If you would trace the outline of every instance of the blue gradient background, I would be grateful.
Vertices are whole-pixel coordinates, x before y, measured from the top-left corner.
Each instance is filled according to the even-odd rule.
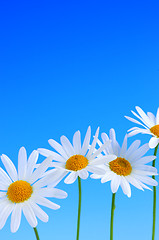
[[[81,130],[83,140],[88,125],[92,126],[93,135],[98,126],[100,126],[100,132],[108,132],[111,127],[116,129],[118,142],[121,144],[126,131],[135,125],[124,119],[124,115],[133,116],[130,112],[137,104],[146,111],[150,111],[156,114],[159,98],[159,33],[158,29],[159,23],[159,17],[158,13],[159,1],[89,1],[34,1],[1,1],[0,8],[0,19],[1,25],[0,36],[0,84],[0,135],[1,139],[0,154],[5,153],[12,159],[16,166],[18,151],[21,146],[25,146],[29,155],[37,147],[49,148],[48,139],[53,138],[58,141],[63,133],[71,140],[75,130]],[[152,217],[152,192],[147,190],[143,192],[132,187],[132,198],[128,198],[119,190],[116,199],[116,204],[114,228],[114,240],[151,239]],[[110,184],[102,184],[97,180],[82,181],[82,207],[80,239],[102,240],[109,239],[109,226],[111,199]],[[62,182],[57,186],[67,191],[69,196],[66,200],[53,200],[61,205],[61,209],[56,211],[43,208],[48,213],[50,218],[47,224],[39,221],[38,228],[41,239],[66,240],[73,240],[76,236],[76,227],[78,192],[77,180],[73,185],[67,185]],[[34,232],[23,216],[20,228],[16,234],[10,234],[10,217],[5,226],[0,232],[0,238],[9,240],[20,239],[26,240],[35,239]],[[150,140],[148,136],[138,135],[129,140],[129,144],[138,137],[144,143]],[[157,222],[156,239],[159,238],[159,208],[157,208]],[[41,156],[39,161],[44,160]]]

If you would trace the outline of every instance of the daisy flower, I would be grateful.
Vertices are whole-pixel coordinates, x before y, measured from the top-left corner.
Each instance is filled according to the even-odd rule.
[[[134,127],[128,130],[130,132],[128,136],[133,136],[139,133],[148,134],[152,136],[149,142],[149,147],[151,148],[155,148],[159,143],[159,108],[158,108],[156,116],[152,113],[151,112],[147,112],[147,114],[139,107],[138,106],[136,107],[137,113],[133,112],[135,111],[130,111],[141,121],[139,121],[133,118],[126,116],[125,117],[129,120],[137,124],[138,124],[144,128]]]
[[[67,197],[67,193],[59,189],[46,187],[46,185],[43,180],[42,176],[50,165],[52,160],[51,158],[48,158],[41,163],[35,170],[36,163],[38,159],[38,152],[34,150],[29,157],[28,161],[26,151],[24,147],[19,149],[18,160],[18,173],[12,161],[4,154],[2,154],[1,159],[6,170],[6,172],[0,167],[0,229],[2,229],[11,213],[11,232],[16,232],[20,225],[22,211],[29,224],[33,227],[35,232],[37,224],[37,218],[44,222],[48,222],[48,215],[38,206],[41,205],[53,209],[58,209],[60,206],[50,201],[45,197],[65,198]]]
[[[51,156],[57,162],[53,162],[52,166],[58,168],[59,170],[57,178],[61,180],[64,177],[68,174],[64,181],[66,184],[70,184],[76,181],[78,176],[83,179],[87,179],[89,175],[88,171],[89,172],[97,174],[101,174],[106,172],[99,165],[103,165],[103,164],[108,156],[102,156],[100,154],[106,146],[110,144],[109,140],[103,145],[94,153],[95,149],[98,138],[99,132],[99,127],[97,130],[95,136],[91,145],[90,144],[91,133],[91,129],[89,126],[82,146],[81,145],[81,136],[80,131],[75,132],[73,139],[73,146],[70,142],[67,137],[63,136],[61,138],[61,145],[51,138],[48,142],[58,153],[42,148],[38,148],[38,152],[44,156],[47,157]],[[55,170],[53,169],[45,173],[51,175]],[[112,160],[116,156],[112,155],[114,156],[109,156]]]
[[[79,239],[80,218],[81,206],[81,179],[87,179],[89,175],[88,171],[95,174],[103,174],[105,173],[103,161],[104,163],[108,156],[103,156],[100,154],[110,142],[109,141],[104,144],[95,151],[96,144],[98,139],[99,131],[99,127],[97,130],[94,137],[92,144],[90,145],[91,132],[91,128],[89,126],[86,134],[83,143],[81,147],[81,136],[80,131],[75,132],[73,139],[73,146],[70,142],[65,136],[61,136],[61,145],[54,140],[50,138],[49,143],[57,152],[51,151],[46,149],[40,148],[38,150],[41,154],[47,157],[51,156],[54,161],[52,166],[57,168],[59,175],[56,180],[59,181],[68,174],[64,181],[65,183],[70,184],[74,182],[78,177],[79,197],[78,213],[77,228],[77,240]],[[55,169],[49,171],[46,177],[51,179],[52,173]],[[113,154],[113,156],[109,156],[112,160],[115,159]]]
[[[130,137],[139,133],[148,134],[152,136],[149,142],[149,146],[151,149],[155,148],[154,153],[155,157],[157,155],[157,151],[159,144],[159,108],[158,108],[156,116],[152,113],[151,112],[147,112],[147,115],[140,107],[136,107],[138,114],[136,114],[133,110],[132,112],[140,121],[137,120],[133,118],[126,116],[125,117],[129,120],[145,128],[134,127],[128,130],[130,132],[129,135]],[[153,223],[152,240],[154,240],[155,236],[155,232],[156,210],[156,188],[154,185],[153,190]],[[152,166],[155,167],[155,158],[153,162],[152,161]],[[155,179],[155,176],[152,176],[153,179]]]
[[[114,129],[110,129],[110,133],[109,138],[106,133],[103,133],[102,136],[103,143],[107,142],[107,141],[111,140],[111,144],[106,147],[104,151],[103,151],[105,155],[115,154],[117,159],[106,161],[105,164],[105,169],[106,171],[104,175],[94,174],[91,175],[91,178],[97,179],[101,178],[101,182],[103,183],[111,181],[112,199],[111,213],[110,230],[110,239],[113,240],[113,224],[115,204],[115,195],[120,185],[122,187],[123,193],[129,197],[131,196],[131,191],[130,184],[141,190],[144,190],[144,188],[150,189],[146,184],[153,186],[157,186],[157,181],[149,177],[149,176],[153,175],[157,175],[157,169],[150,166],[144,165],[150,162],[156,158],[155,156],[148,156],[142,157],[149,149],[148,143],[140,147],[140,142],[141,141],[137,140],[132,143],[127,150],[127,134],[125,137],[121,148],[117,141]],[[102,146],[102,144],[98,139],[98,144]]]
[[[102,133],[101,138],[102,136],[103,143],[107,142],[107,141],[111,140],[111,143],[105,149],[103,154],[107,155],[111,154],[116,155],[116,159],[107,161],[105,163],[105,168],[106,172],[102,175],[96,174],[92,174],[91,177],[96,179],[101,178],[101,182],[103,183],[111,181],[111,187],[112,193],[116,193],[120,185],[124,193],[129,197],[131,196],[131,191],[130,184],[141,190],[144,190],[144,188],[150,189],[146,184],[153,186],[157,186],[157,181],[148,176],[157,175],[157,169],[151,166],[145,165],[150,162],[156,158],[155,156],[143,156],[149,149],[148,143],[140,147],[140,142],[141,141],[137,140],[132,143],[127,150],[127,134],[125,137],[121,148],[117,141],[114,129],[110,129],[110,137],[108,137],[106,133]],[[101,143],[99,140],[98,142],[100,145]]]

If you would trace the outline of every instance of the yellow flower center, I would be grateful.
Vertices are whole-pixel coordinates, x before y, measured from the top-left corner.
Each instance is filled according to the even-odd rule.
[[[30,198],[32,193],[33,193],[32,187],[28,182],[21,180],[17,180],[19,181],[16,181],[10,184],[10,186],[8,188],[7,195],[8,199],[12,201],[14,203],[18,203],[23,202],[29,199]]]
[[[76,171],[80,170],[84,168],[88,165],[88,159],[82,155],[74,155],[70,157],[66,162],[65,168],[69,170]]]
[[[157,125],[156,125],[151,128],[150,129],[151,132],[159,138],[159,124]]]
[[[110,169],[118,175],[125,176],[130,175],[131,171],[132,171],[132,167],[130,163],[125,159],[120,157],[117,158],[109,163],[109,165]]]

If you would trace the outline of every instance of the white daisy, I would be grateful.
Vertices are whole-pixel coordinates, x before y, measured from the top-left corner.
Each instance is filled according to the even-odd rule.
[[[159,107],[157,111],[156,118],[153,113],[149,112],[147,112],[147,115],[140,107],[136,107],[138,114],[137,114],[133,111],[131,111],[141,122],[133,118],[126,116],[125,117],[129,120],[144,127],[145,128],[134,127],[128,130],[130,133],[129,132],[128,136],[133,136],[139,133],[147,134],[152,135],[152,137],[149,142],[149,147],[151,148],[155,148],[159,143]]]
[[[48,216],[37,204],[53,209],[58,209],[60,206],[45,198],[48,197],[63,198],[67,197],[67,193],[61,190],[54,188],[45,187],[46,185],[43,180],[42,176],[50,165],[51,163],[51,158],[48,158],[41,163],[34,172],[35,167],[38,157],[38,152],[34,150],[29,157],[28,161],[26,151],[24,147],[19,149],[18,162],[18,173],[13,163],[6,155],[2,154],[1,159],[6,169],[7,173],[0,167],[0,229],[2,229],[11,213],[11,231],[16,232],[20,225],[22,212],[23,212],[29,224],[34,228],[37,226],[37,217],[44,222],[48,222]]]
[[[53,159],[58,162],[53,162],[52,166],[57,168],[59,169],[57,178],[57,182],[58,182],[69,173],[71,173],[65,178],[64,182],[68,184],[74,183],[78,176],[83,179],[87,179],[89,175],[88,171],[89,172],[98,174],[102,174],[106,171],[102,169],[103,168],[98,165],[104,166],[103,163],[106,160],[107,156],[103,156],[99,157],[100,154],[106,146],[110,144],[110,142],[108,142],[103,145],[95,152],[94,153],[95,147],[98,139],[99,131],[99,127],[97,130],[95,136],[91,145],[89,145],[90,143],[91,133],[91,129],[89,126],[82,146],[81,145],[81,136],[80,131],[75,132],[75,133],[73,137],[73,146],[68,139],[64,136],[61,137],[61,145],[51,138],[48,142],[58,153],[56,153],[52,151],[46,149],[40,148],[38,150],[41,154],[47,157],[52,156],[52,160]],[[49,174],[51,180],[52,172],[56,171],[54,169],[47,172],[47,176]],[[110,157],[112,158],[110,159],[114,159],[114,155]]]
[[[104,175],[94,174],[91,175],[91,178],[97,179],[101,178],[101,182],[103,183],[111,181],[111,189],[113,193],[116,193],[120,185],[125,195],[126,194],[129,198],[131,196],[131,192],[130,183],[140,190],[144,190],[142,188],[151,189],[144,184],[147,184],[153,186],[157,186],[157,181],[148,176],[157,175],[157,169],[151,166],[145,165],[150,162],[156,158],[155,156],[148,156],[142,157],[149,149],[148,143],[140,147],[140,142],[141,141],[137,140],[132,143],[127,150],[127,134],[125,137],[121,149],[117,141],[114,129],[110,129],[110,136],[111,144],[106,147],[104,153],[105,155],[114,154],[116,155],[116,159],[112,161],[113,160],[106,161],[105,164],[106,173]],[[106,133],[102,133],[102,139],[105,144],[109,139]],[[99,144],[103,144],[99,140],[98,141]]]

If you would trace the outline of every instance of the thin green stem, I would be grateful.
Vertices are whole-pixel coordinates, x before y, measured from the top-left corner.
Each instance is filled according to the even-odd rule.
[[[114,217],[115,203],[115,193],[113,193],[112,196],[112,200],[111,213],[111,218],[110,231],[110,240],[113,240],[113,223]]]
[[[79,195],[79,200],[78,209],[78,213],[77,228],[77,235],[76,240],[79,240],[79,236],[80,226],[80,222],[81,208],[81,181],[80,177],[78,177],[78,181]]]
[[[39,240],[40,240],[36,226],[35,228],[33,228],[35,233],[36,239]]]
[[[156,239],[155,238],[155,231],[156,217],[156,186],[153,186],[153,219],[152,234],[152,240]],[[157,155],[158,145],[155,147],[154,154],[155,157]],[[154,159],[152,163],[152,166],[155,167],[155,160],[157,159]],[[155,179],[155,177],[153,174],[152,178]]]

